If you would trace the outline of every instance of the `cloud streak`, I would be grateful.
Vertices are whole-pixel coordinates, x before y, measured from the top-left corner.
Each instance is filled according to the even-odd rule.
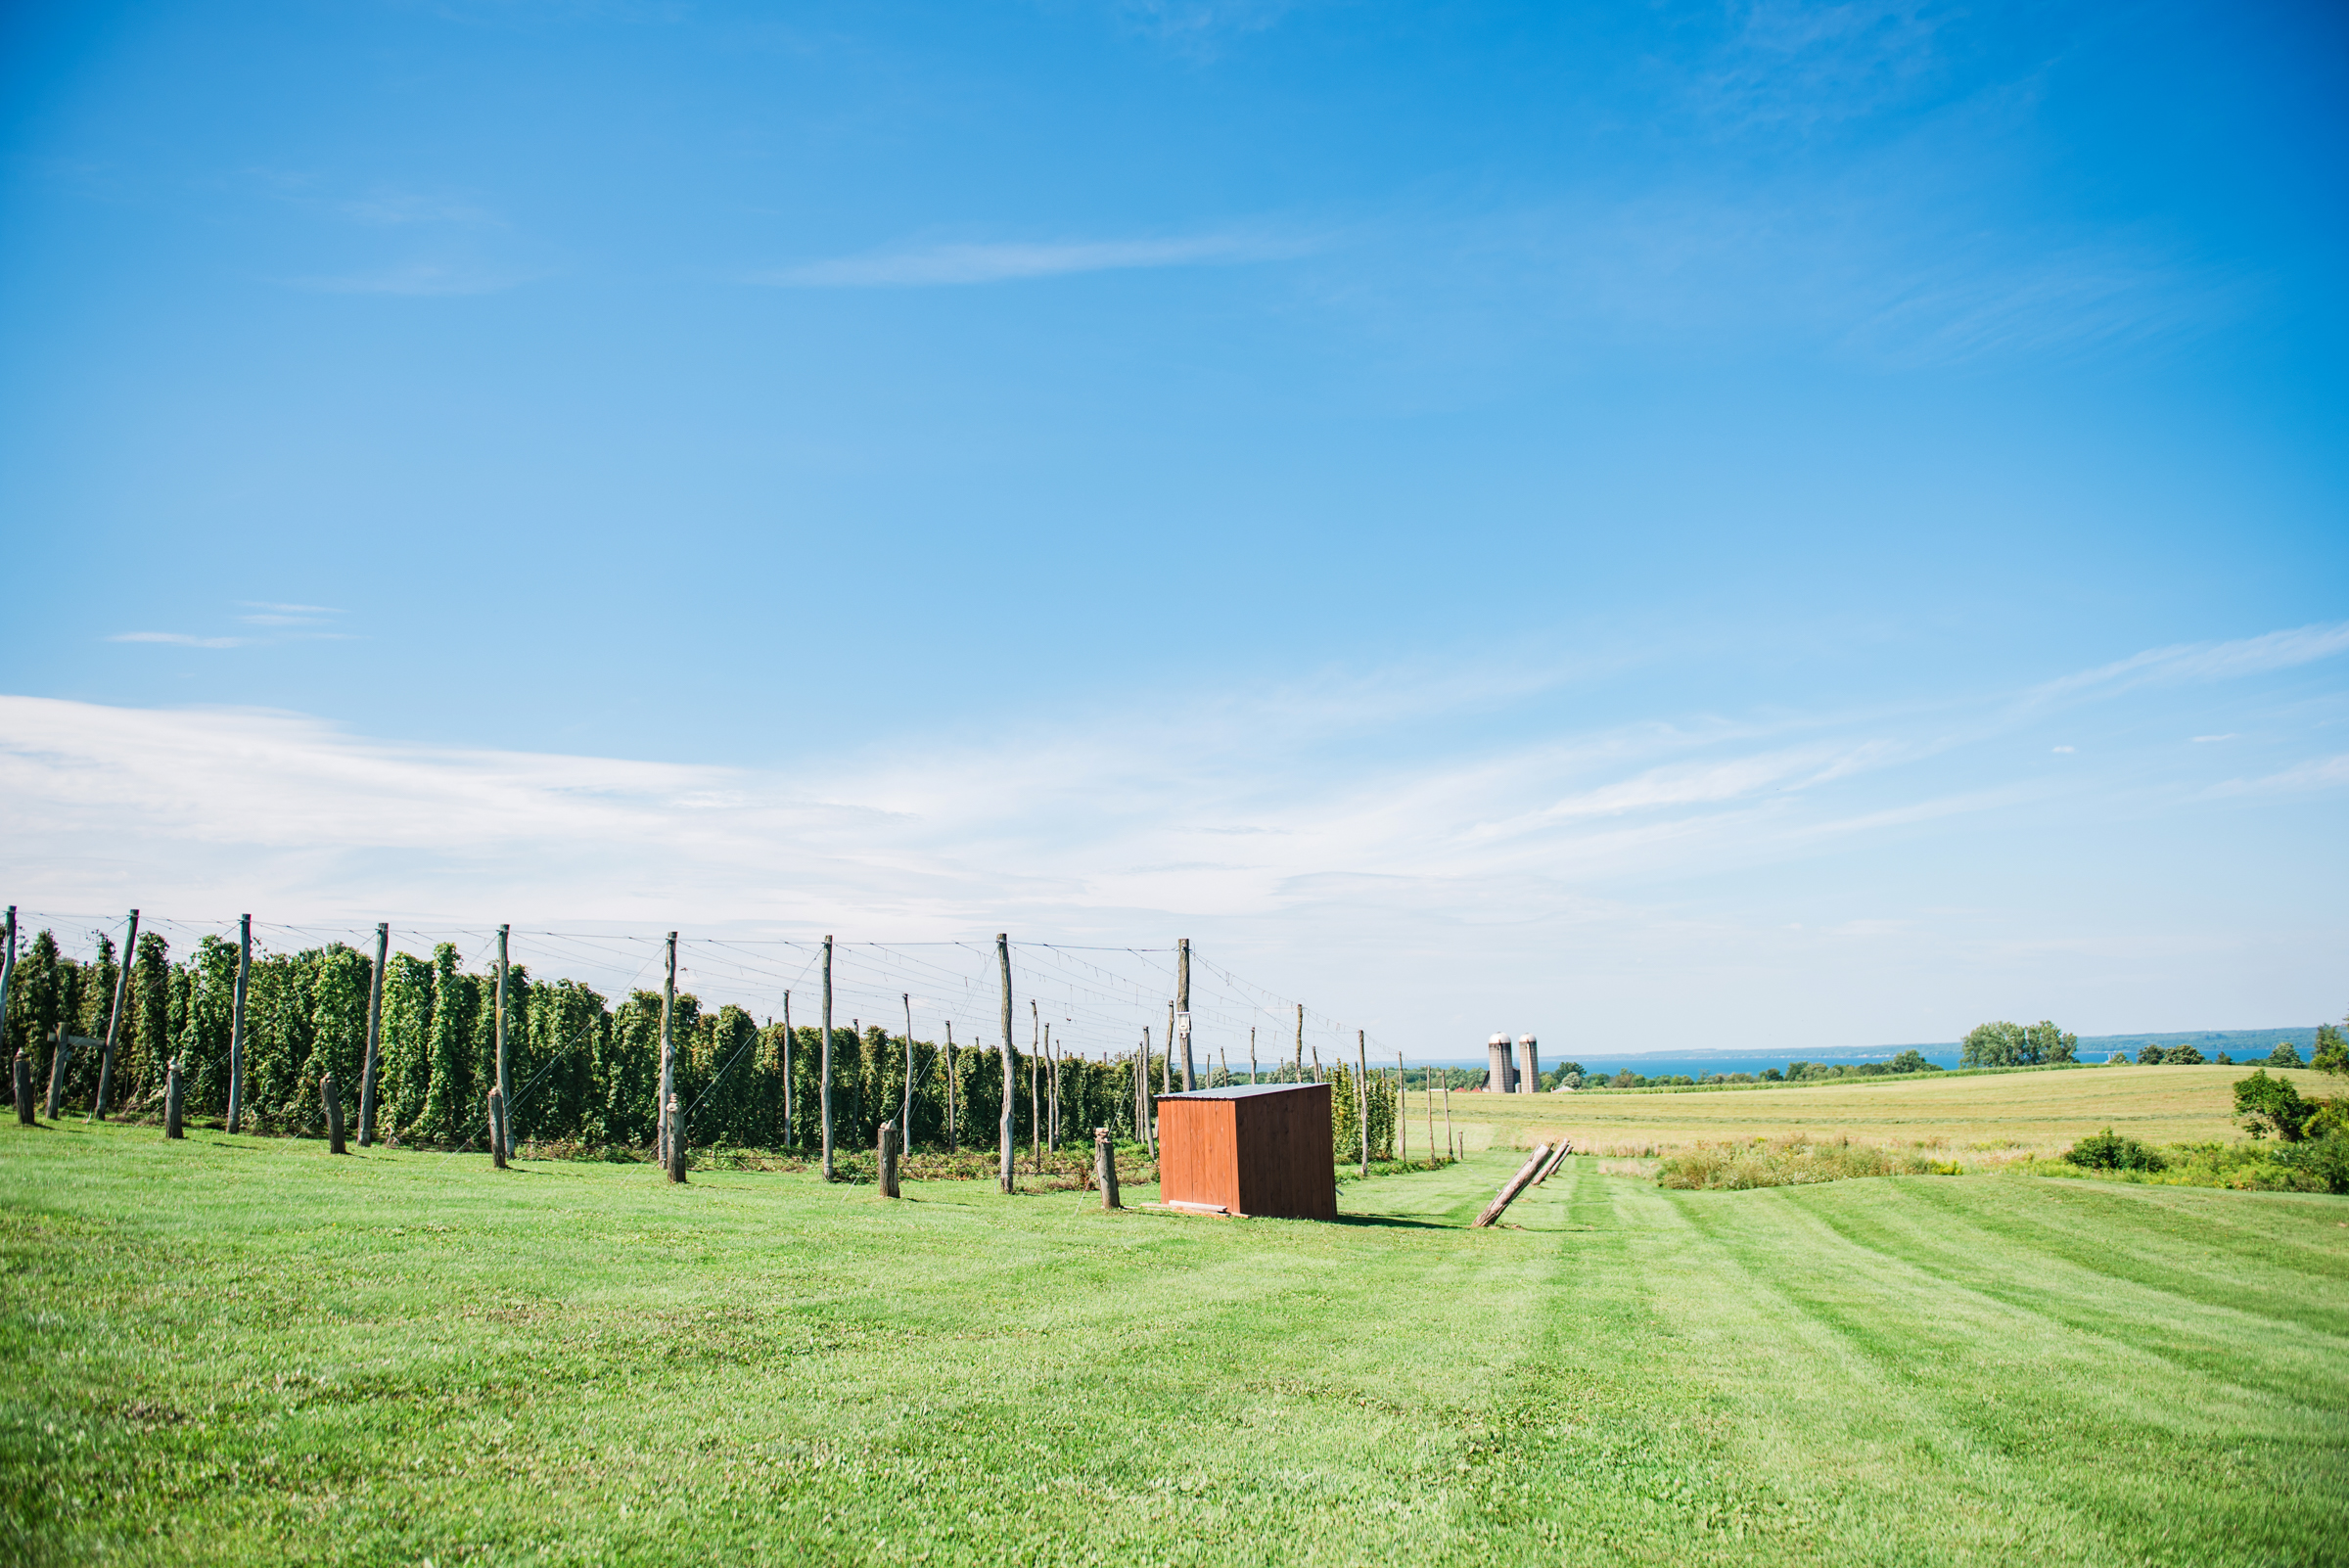
[[[906,288],[974,285],[1109,271],[1231,264],[1286,258],[1307,253],[1305,243],[1223,233],[1184,237],[1096,241],[963,243],[890,250],[825,259],[749,275],[748,282],[785,288]]]

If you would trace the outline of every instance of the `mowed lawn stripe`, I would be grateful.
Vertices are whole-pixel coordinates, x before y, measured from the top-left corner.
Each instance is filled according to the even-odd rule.
[[[1863,1352],[1940,1402],[1941,1419],[1922,1428],[1962,1433],[2010,1459],[2042,1495],[2066,1499],[2128,1561],[2326,1561],[2340,1498],[2341,1411],[2259,1387],[2283,1381],[2262,1371],[2248,1377],[2202,1372],[2129,1333],[2112,1332],[2114,1282],[2058,1265],[2029,1292],[1998,1288],[2028,1269],[2027,1248],[1993,1225],[1972,1227],[1969,1267],[1950,1268],[1942,1245],[1924,1246],[1949,1203],[1999,1208],[2035,1197],[2034,1184],[1911,1178],[1775,1190],[1775,1212],[1799,1211],[1847,1244],[1843,1258],[1826,1249],[1821,1271],[1784,1269],[1785,1229],[1744,1215],[1718,1218],[1713,1233],[1732,1252],[1764,1264],[1781,1291]],[[2279,1354],[2272,1326],[2235,1317],[2236,1366],[2247,1369]],[[1824,1281],[1857,1272],[1886,1291],[1871,1301]],[[1910,1286],[1897,1298],[1886,1288],[1905,1274]],[[2301,1505],[2278,1507],[2277,1499],[2296,1496]]]

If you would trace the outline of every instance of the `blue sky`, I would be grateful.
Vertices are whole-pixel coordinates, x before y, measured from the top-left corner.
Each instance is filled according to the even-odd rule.
[[[1631,1049],[1946,1038],[1988,1016],[2055,1017],[2084,1033],[2288,1024],[2349,1008],[2341,887],[2349,766],[2342,292],[2349,25],[2321,5],[1432,7],[1199,3],[792,6],[451,3],[15,6],[0,23],[0,506],[10,566],[0,780],[16,821],[0,864],[27,907],[589,923],[787,933],[1200,940],[1239,970],[1414,1043],[1506,1027]]]

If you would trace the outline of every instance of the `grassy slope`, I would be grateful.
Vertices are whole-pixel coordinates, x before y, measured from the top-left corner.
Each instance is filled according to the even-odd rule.
[[[864,1560],[1360,1562],[1462,1555],[1581,1562],[2338,1562],[2349,1382],[2349,1201],[1988,1178],[1878,1180],[1743,1193],[1667,1193],[1577,1161],[1511,1212],[1520,1231],[1459,1229],[1508,1166],[1505,1154],[1348,1191],[1341,1225],[1103,1215],[1073,1194],[1006,1200],[973,1183],[913,1188],[904,1205],[789,1175],[708,1176],[675,1192],[645,1167],[533,1166],[500,1176],[483,1162],[410,1153],[330,1160],[315,1143],[0,1128],[0,1493],[8,1559],[255,1560],[583,1562]]]
[[[1604,1152],[1802,1132],[1851,1135],[1856,1141],[1901,1144],[1940,1137],[1951,1149],[2006,1144],[2052,1154],[2106,1125],[2147,1143],[2234,1140],[2244,1135],[2233,1117],[2233,1083],[2253,1071],[2249,1066],[2151,1067],[2127,1066],[1882,1082],[1858,1081],[1741,1090],[1520,1096],[1453,1095],[1453,1115],[1498,1144],[1568,1135],[1582,1148]],[[2311,1071],[2277,1072],[2312,1097],[2341,1092],[2341,1082]],[[1425,1141],[1423,1098],[1413,1094],[1414,1143]]]

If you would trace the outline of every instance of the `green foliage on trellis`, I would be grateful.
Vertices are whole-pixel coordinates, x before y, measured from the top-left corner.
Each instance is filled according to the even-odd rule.
[[[1342,1064],[1331,1070],[1333,1141],[1333,1154],[1340,1163],[1360,1158],[1361,1095],[1357,1087],[1355,1069]],[[1368,1076],[1368,1125],[1370,1141],[1369,1156],[1372,1160],[1394,1159],[1397,1105],[1394,1084],[1390,1078],[1374,1070]]]
[[[515,1133],[525,1140],[643,1147],[655,1134],[663,1001],[659,992],[636,991],[616,1005],[577,981],[537,982],[519,965],[508,972],[507,1031]],[[394,952],[385,968],[377,1084],[377,1133],[403,1143],[453,1148],[480,1144],[495,1067],[495,977],[463,972],[456,947],[441,944],[429,958]],[[245,1057],[247,1115],[256,1131],[321,1132],[318,1080],[331,1070],[355,1129],[373,966],[370,953],[336,944],[285,954],[256,953],[249,970]],[[762,1026],[742,1007],[678,994],[669,1021],[677,1052],[675,1082],[693,1144],[814,1150],[819,1140],[819,1029]],[[224,1113],[238,948],[233,941],[207,935],[177,963],[160,934],[140,938],[115,1076],[115,1105],[124,1115],[158,1114],[167,1061],[182,1060],[189,1115]],[[66,957],[46,931],[27,944],[9,992],[9,1044],[29,1043],[63,1019],[72,1033],[102,1036],[114,990],[113,946],[87,964]],[[905,1101],[905,1038],[873,1026],[833,1031],[835,1146],[868,1150]],[[1095,1126],[1134,1137],[1133,1062],[1063,1057],[1058,1068],[1062,1140],[1087,1143]],[[1003,1056],[994,1046],[952,1049],[952,1142],[963,1148],[993,1146],[1003,1098]],[[909,1136],[917,1148],[948,1143],[948,1051],[942,1043],[915,1040]],[[1012,1051],[1015,1133],[1025,1149],[1050,1104],[1050,1064],[1038,1061],[1032,1091],[1030,1052]],[[96,1052],[81,1052],[69,1064],[68,1104],[87,1104],[95,1090]],[[1391,1139],[1392,1093],[1373,1076],[1373,1139]],[[1351,1117],[1352,1089],[1337,1098]]]

